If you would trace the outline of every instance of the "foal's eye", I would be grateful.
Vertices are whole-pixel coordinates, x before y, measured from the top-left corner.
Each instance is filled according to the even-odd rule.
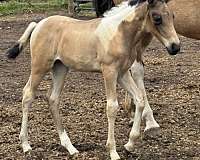
[[[158,13],[153,13],[152,16],[153,20],[155,25],[161,25],[162,23],[162,19],[161,15],[157,14]]]

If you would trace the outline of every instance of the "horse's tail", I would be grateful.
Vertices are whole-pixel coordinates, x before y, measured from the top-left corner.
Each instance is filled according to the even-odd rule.
[[[15,44],[12,48],[8,49],[8,51],[6,53],[7,58],[11,59],[15,59],[22,51],[24,47],[25,47],[27,43],[30,38],[33,31],[37,25],[37,23],[33,22],[31,22],[27,28],[24,33],[20,38]]]

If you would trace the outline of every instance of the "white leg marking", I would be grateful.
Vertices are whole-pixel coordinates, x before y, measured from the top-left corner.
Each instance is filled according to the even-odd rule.
[[[32,150],[31,147],[28,142],[28,116],[29,108],[31,107],[33,100],[34,97],[32,91],[30,89],[29,80],[23,90],[23,94],[22,107],[22,114],[23,112],[22,120],[21,129],[20,133],[19,138],[21,142],[22,148],[24,153],[29,151]]]
[[[132,76],[137,85],[142,91],[144,95],[145,105],[144,111],[143,112],[142,117],[146,122],[146,124],[145,131],[152,128],[158,128],[159,126],[157,122],[155,120],[153,116],[153,112],[151,108],[150,107],[147,97],[144,85],[144,80],[143,82],[144,76],[144,68],[142,64],[137,62],[138,61],[135,61],[132,66],[131,69]]]
[[[144,131],[146,131],[152,128],[157,128],[161,127],[159,125],[154,118],[152,109],[150,107],[147,99],[145,97],[145,106],[142,116],[146,123],[146,126]]]
[[[26,141],[22,143],[23,152],[25,153],[32,150],[31,146],[29,145],[28,141]]]
[[[117,113],[117,112],[119,109],[118,101],[116,100],[108,99],[107,102],[107,110],[108,126],[108,137],[106,145],[110,152],[110,154],[111,160],[116,160],[120,159],[120,158],[116,150],[116,144],[114,136],[114,125]]]
[[[77,149],[73,146],[65,130],[63,131],[65,132],[59,133],[59,135],[61,142],[62,147],[63,146],[69,151],[70,155],[72,155],[78,153],[79,153]]]
[[[115,108],[111,108],[111,110],[110,111],[114,113],[118,110],[114,109],[117,108],[118,108],[119,105],[117,100],[108,99],[107,102],[107,106],[111,106],[115,107]]]
[[[137,100],[135,114],[134,118],[134,122],[129,136],[129,140],[127,144],[126,143],[125,147],[128,151],[132,151],[134,148],[134,144],[136,140],[137,140],[140,135],[140,126],[142,117],[142,113],[144,108],[144,101],[142,97],[141,99]]]

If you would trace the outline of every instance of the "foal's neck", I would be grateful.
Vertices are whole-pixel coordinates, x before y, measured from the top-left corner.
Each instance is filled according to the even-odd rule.
[[[142,4],[133,12],[132,12],[128,15],[126,17],[121,23],[119,26],[119,32],[120,32],[124,35],[124,39],[126,39],[127,44],[129,44],[131,48],[135,46],[135,45],[142,37],[145,33],[146,19],[147,21],[148,13],[147,4],[145,3],[143,4]]]

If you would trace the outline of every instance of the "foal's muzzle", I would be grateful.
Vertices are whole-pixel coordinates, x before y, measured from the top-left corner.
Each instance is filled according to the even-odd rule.
[[[168,48],[167,46],[167,50],[170,55],[176,55],[180,50],[180,44],[172,43]]]

